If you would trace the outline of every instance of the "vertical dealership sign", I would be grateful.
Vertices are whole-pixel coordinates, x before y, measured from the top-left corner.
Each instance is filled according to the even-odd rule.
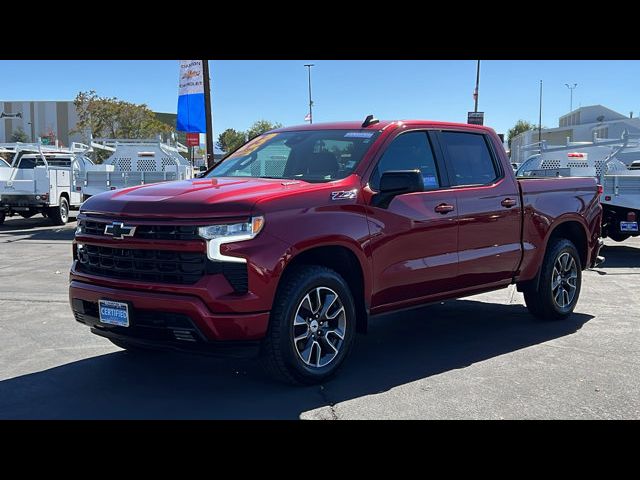
[[[185,132],[206,132],[205,107],[205,102],[202,60],[180,60],[179,93],[178,101],[177,130]]]

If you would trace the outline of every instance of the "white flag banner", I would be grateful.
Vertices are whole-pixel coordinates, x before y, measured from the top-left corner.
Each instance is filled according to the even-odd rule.
[[[181,60],[180,63],[179,96],[184,95],[204,93],[203,72],[202,60]]]

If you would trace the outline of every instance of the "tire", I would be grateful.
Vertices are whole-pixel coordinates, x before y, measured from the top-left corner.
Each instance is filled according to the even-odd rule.
[[[0,225],[2,225],[4,223],[6,216],[5,212],[0,212]]]
[[[581,288],[581,266],[579,254],[573,243],[566,239],[557,239],[549,245],[542,264],[537,289],[534,282],[524,290],[524,298],[528,309],[536,317],[548,320],[559,320],[567,318],[573,311],[578,300]],[[558,273],[560,273],[561,280],[558,285]]]
[[[154,352],[153,348],[148,348],[141,346],[133,344],[127,343],[129,342],[119,340],[109,339],[109,341],[118,347],[123,349],[128,352],[139,353],[145,353]]]
[[[354,340],[356,329],[356,310],[352,294],[347,283],[338,273],[325,267],[312,265],[303,265],[286,272],[279,287],[271,314],[267,335],[262,345],[261,360],[266,371],[277,380],[296,385],[310,385],[324,382],[337,372],[349,354]],[[293,336],[301,338],[295,341]]]
[[[613,240],[617,242],[621,242],[626,240],[631,237],[629,236],[631,235],[619,233],[611,233],[607,236]]]
[[[69,219],[69,205],[68,200],[64,197],[60,197],[58,207],[49,207],[48,212],[48,216],[51,220],[54,225],[64,225],[68,223]]]

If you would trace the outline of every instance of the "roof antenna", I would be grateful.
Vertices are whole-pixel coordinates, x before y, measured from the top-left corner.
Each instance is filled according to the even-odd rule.
[[[368,115],[365,119],[361,126],[363,128],[365,128],[371,125],[379,123],[379,120],[375,118],[374,119],[374,115]]]

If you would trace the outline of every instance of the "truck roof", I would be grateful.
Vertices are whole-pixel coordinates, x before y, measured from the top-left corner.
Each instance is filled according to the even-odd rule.
[[[427,127],[455,128],[476,129],[483,132],[493,132],[492,128],[484,126],[461,123],[414,119],[408,119],[404,120],[382,120],[363,128],[362,121],[330,122],[298,125],[271,130],[273,132],[298,131],[303,130],[337,130],[341,129],[350,130],[378,130],[383,129],[393,124],[406,124],[419,125]]]

